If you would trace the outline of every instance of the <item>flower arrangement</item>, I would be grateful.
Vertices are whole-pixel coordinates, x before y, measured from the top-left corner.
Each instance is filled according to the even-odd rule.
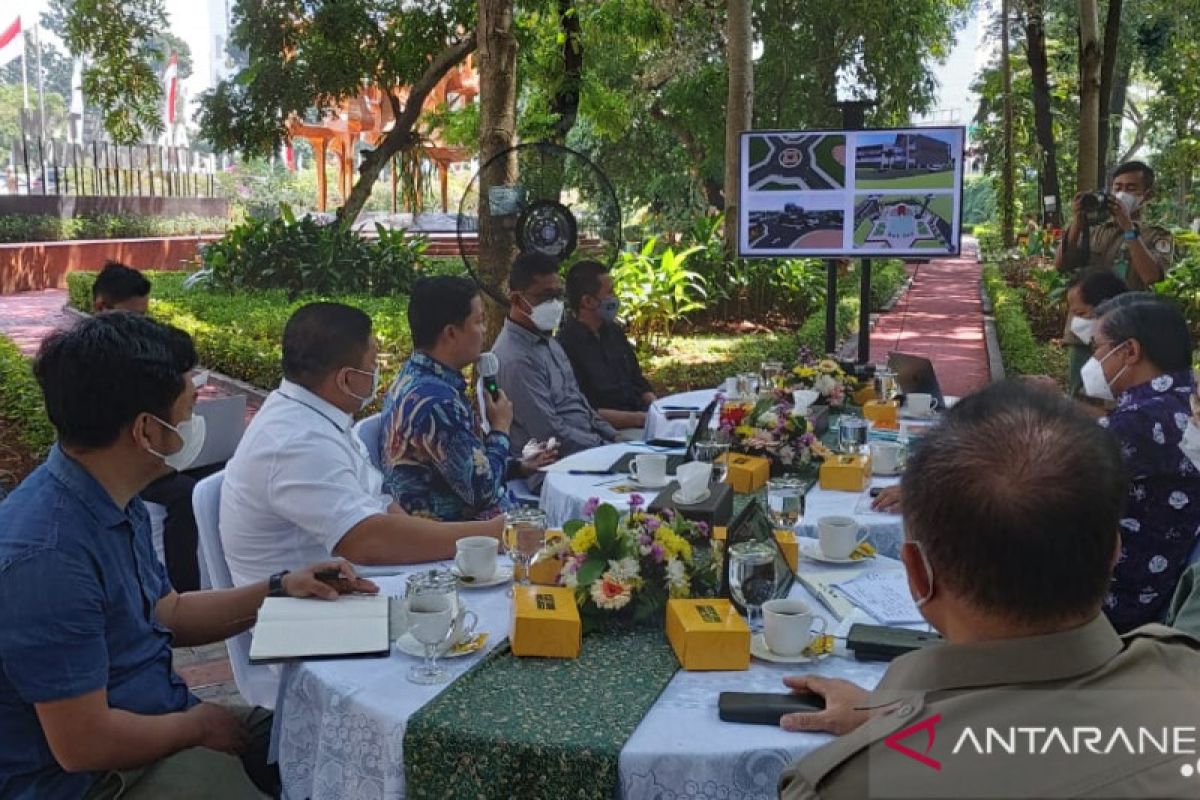
[[[669,511],[657,516],[643,511],[644,498],[633,494],[628,514],[621,515],[614,506],[591,499],[584,509],[585,520],[571,520],[562,529],[569,539],[563,548],[559,583],[574,590],[585,632],[614,623],[663,624],[667,599],[712,596],[720,589],[721,545],[711,539],[707,524],[689,521]]]
[[[850,378],[832,358],[815,358],[806,348],[802,348],[798,356],[797,364],[791,371],[791,389],[811,389],[817,391],[830,407],[836,408],[845,405],[847,394],[851,391]]]
[[[796,411],[786,393],[776,391],[772,396],[754,403],[746,402],[729,402],[722,405],[719,424],[720,429],[732,436],[733,448],[740,452],[767,457],[776,466],[784,470],[795,469],[811,462],[815,454],[819,456],[820,442],[810,430],[808,421],[804,415]]]

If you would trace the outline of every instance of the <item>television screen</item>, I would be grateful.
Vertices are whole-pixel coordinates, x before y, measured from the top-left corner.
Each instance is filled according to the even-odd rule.
[[[738,250],[741,257],[851,257],[884,256],[927,257],[960,252],[964,133],[963,127],[923,127],[919,128],[853,131],[752,131],[741,134],[739,234]]]

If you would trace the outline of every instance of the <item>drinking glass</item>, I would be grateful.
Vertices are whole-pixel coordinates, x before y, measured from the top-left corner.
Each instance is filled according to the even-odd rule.
[[[778,387],[779,378],[783,371],[783,366],[782,362],[776,361],[763,361],[760,368],[763,388],[774,389]]]
[[[793,531],[803,512],[804,483],[796,478],[774,478],[767,481],[767,500],[770,517],[775,527],[781,529]]]
[[[727,472],[728,466],[726,457],[730,450],[730,443],[727,437],[720,434],[715,435],[696,444],[696,460],[712,464],[712,482],[724,482]]]
[[[868,421],[860,417],[844,415],[839,419],[839,431],[838,438],[840,451],[844,454],[860,454],[867,443],[868,437]]]
[[[408,675],[408,681],[419,684],[436,684],[445,682],[450,675],[437,662],[439,653],[452,637],[457,609],[456,592],[443,582],[419,582],[411,587],[411,593],[408,598],[408,616],[409,630],[415,639],[424,647],[425,655],[423,663],[413,666]]]
[[[543,545],[546,531],[546,516],[544,510],[533,508],[520,508],[508,513],[506,520],[506,527],[504,535],[504,544],[513,563],[515,572],[519,572],[520,576],[519,586],[530,586],[528,568],[532,559]]]
[[[747,399],[753,400],[757,398],[760,387],[760,376],[752,371],[744,374],[744,378],[746,389],[745,395]]]
[[[729,551],[730,563],[729,581],[731,594],[734,600],[746,610],[748,624],[752,631],[757,629],[762,604],[773,597],[776,584],[776,554],[774,548],[768,543],[756,540],[740,542],[732,546]]]

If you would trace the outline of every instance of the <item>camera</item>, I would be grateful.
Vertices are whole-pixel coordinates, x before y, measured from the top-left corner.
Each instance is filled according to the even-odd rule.
[[[1110,215],[1109,202],[1115,199],[1112,195],[1104,191],[1095,191],[1081,194],[1080,205],[1083,215],[1091,222],[1099,222],[1104,220]]]

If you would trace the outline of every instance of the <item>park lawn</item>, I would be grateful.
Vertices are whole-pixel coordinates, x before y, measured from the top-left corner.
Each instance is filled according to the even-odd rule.
[[[855,189],[877,189],[887,191],[909,189],[946,189],[953,188],[954,173],[952,169],[940,172],[894,178],[856,178]]]
[[[814,149],[818,166],[841,186],[845,186],[845,166],[834,157],[834,151],[837,147],[845,145],[845,137],[830,135],[823,138]]]
[[[953,209],[953,197],[949,195],[941,195],[933,197],[929,205],[929,210],[936,214],[944,220],[948,222],[952,221]]]
[[[861,222],[855,231],[854,238],[855,245],[862,245],[866,240],[873,224],[876,224],[869,220]]]

